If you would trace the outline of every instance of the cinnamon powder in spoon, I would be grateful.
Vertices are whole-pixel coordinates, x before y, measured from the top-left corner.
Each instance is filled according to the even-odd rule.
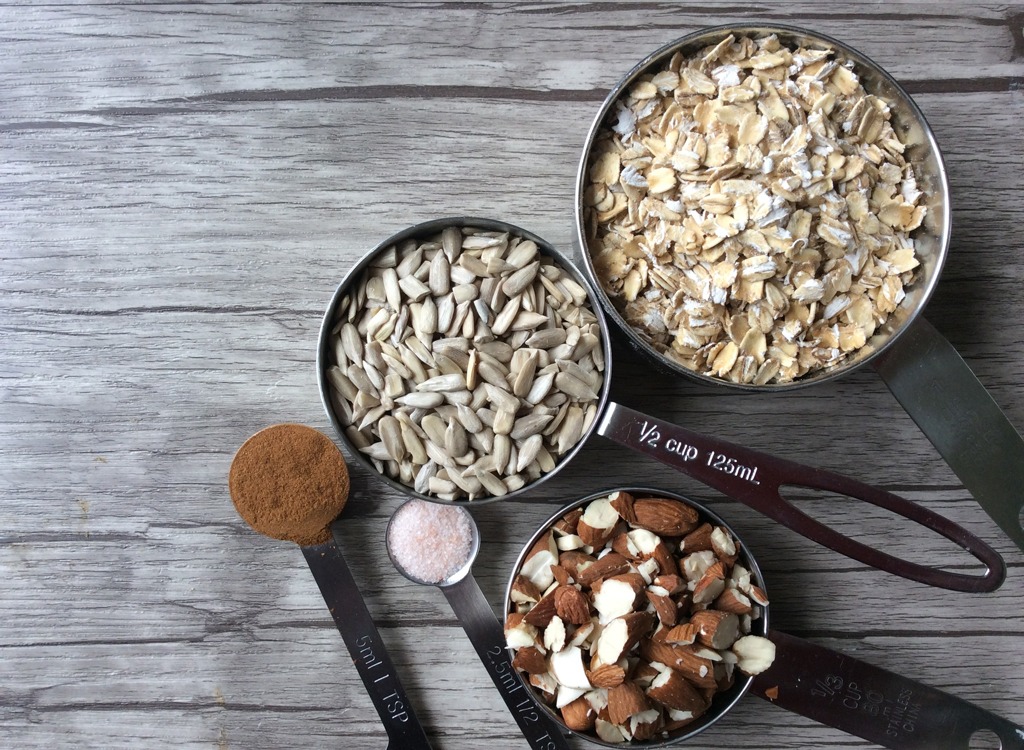
[[[349,495],[349,475],[343,456],[335,445],[327,436],[312,428],[297,424],[279,424],[264,429],[249,438],[236,453],[229,470],[229,490],[237,512],[253,529],[269,537],[308,546],[326,542],[330,537],[329,525],[341,512]]]

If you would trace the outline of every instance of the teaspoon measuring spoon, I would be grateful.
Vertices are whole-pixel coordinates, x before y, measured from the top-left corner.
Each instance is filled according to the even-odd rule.
[[[229,490],[240,515],[256,531],[272,538],[303,543],[299,545],[368,694],[388,735],[388,750],[430,750],[429,741],[400,682],[394,666],[334,536],[334,530],[348,497],[349,486],[347,467],[339,450],[324,434],[303,425],[280,424],[265,428],[248,439],[236,453],[229,475]],[[282,445],[302,445],[312,456],[302,459],[296,451],[282,451]],[[324,542],[307,544],[305,535],[311,530],[319,530],[313,541],[326,537]],[[290,505],[281,500],[286,496],[309,501]],[[315,472],[328,478],[313,482],[308,478]]]
[[[536,750],[569,750],[569,745],[559,726],[545,713],[539,710],[516,676],[506,644],[503,628],[474,577],[471,570],[481,545],[478,527],[467,510],[453,506],[446,506],[466,516],[472,533],[472,541],[469,554],[463,565],[440,582],[424,581],[410,574],[396,558],[392,551],[394,520],[408,504],[425,502],[413,499],[406,502],[393,514],[387,529],[387,546],[390,559],[400,573],[414,583],[438,586],[447,599],[469,638],[486,670],[530,746]]]

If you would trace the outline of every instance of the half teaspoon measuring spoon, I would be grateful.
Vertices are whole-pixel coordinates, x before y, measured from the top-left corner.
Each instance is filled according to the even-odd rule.
[[[256,531],[272,538],[298,543],[388,736],[388,750],[430,750],[429,741],[400,682],[396,670],[332,532],[349,495],[348,471],[342,454],[326,435],[303,425],[281,424],[268,427],[249,438],[236,453],[229,474],[229,490],[238,513]]]
[[[560,727],[545,713],[539,711],[515,674],[506,644],[503,628],[471,572],[480,546],[479,530],[468,511],[456,506],[437,504],[414,499],[406,502],[391,516],[386,533],[388,554],[396,569],[412,582],[422,585],[434,585],[441,589],[463,627],[486,670],[529,744],[535,750],[570,750]],[[432,581],[416,575],[416,558],[409,557],[406,551],[415,546],[420,553],[438,557],[449,552],[453,546],[462,546],[464,558],[454,561],[453,567]],[[443,525],[428,539],[407,537],[396,521],[404,513],[421,513],[434,515]]]

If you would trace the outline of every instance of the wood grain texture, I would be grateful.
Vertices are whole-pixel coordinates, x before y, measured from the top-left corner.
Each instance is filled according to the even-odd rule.
[[[619,77],[646,53],[701,26],[748,21],[792,23],[838,37],[882,64],[916,96],[945,154],[954,204],[954,237],[944,276],[926,316],[951,340],[1015,425],[1024,425],[1023,251],[1018,228],[1024,224],[1024,4],[872,3],[850,0],[838,8],[818,3],[405,3],[0,3],[0,471],[0,747],[383,748],[387,741],[297,548],[256,536],[236,517],[225,481],[232,453],[250,433],[273,422],[294,421],[331,431],[317,395],[313,363],[320,316],[343,273],[369,248],[404,226],[438,216],[477,215],[513,221],[570,250],[573,181],[580,149],[596,107]],[[934,508],[992,543],[1009,564],[1008,580],[998,592],[973,596],[929,589],[849,562],[666,468],[595,438],[566,470],[528,498],[477,509],[484,547],[475,575],[496,608],[521,544],[562,502],[604,488],[637,482],[684,491],[727,517],[755,552],[769,582],[775,626],[966,698],[1024,724],[1024,557],[977,506],[874,374],[865,370],[807,390],[772,396],[740,394],[669,379],[616,346],[613,396],[628,406],[757,448],[861,478]],[[402,498],[357,467],[338,539],[436,748],[525,747],[440,591],[414,586],[392,570],[383,549],[383,528]],[[835,748],[873,746],[751,698],[687,747]],[[799,502],[849,534],[924,562],[969,567],[969,559],[936,537],[854,504],[809,498]]]

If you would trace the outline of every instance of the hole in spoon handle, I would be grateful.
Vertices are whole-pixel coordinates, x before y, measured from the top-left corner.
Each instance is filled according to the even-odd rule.
[[[509,655],[502,626],[473,576],[469,575],[456,583],[442,587],[443,591],[498,691],[533,750],[569,750],[569,746],[559,727],[534,701],[516,674]]]
[[[1024,750],[1024,728],[960,698],[799,638],[777,631],[770,631],[769,637],[777,646],[773,666],[753,680],[751,692],[783,708],[886,747],[901,750],[968,750],[972,735],[985,729],[999,736],[1003,750]]]
[[[655,458],[747,505],[812,540],[844,555],[881,570],[915,581],[947,589],[970,592],[992,591],[1000,586],[1005,577],[1005,563],[997,552],[969,531],[938,514],[898,496],[846,476],[809,467],[690,431],[609,401],[597,432],[627,447]],[[986,566],[987,572],[980,576],[947,571],[905,560],[863,544],[810,517],[785,500],[780,493],[782,486],[802,487],[833,492],[883,508],[924,526],[959,545]]]
[[[413,750],[430,750],[429,741],[400,682],[395,668],[340,550],[333,540],[320,545],[302,547],[303,553],[354,664],[389,737],[389,747]]]

